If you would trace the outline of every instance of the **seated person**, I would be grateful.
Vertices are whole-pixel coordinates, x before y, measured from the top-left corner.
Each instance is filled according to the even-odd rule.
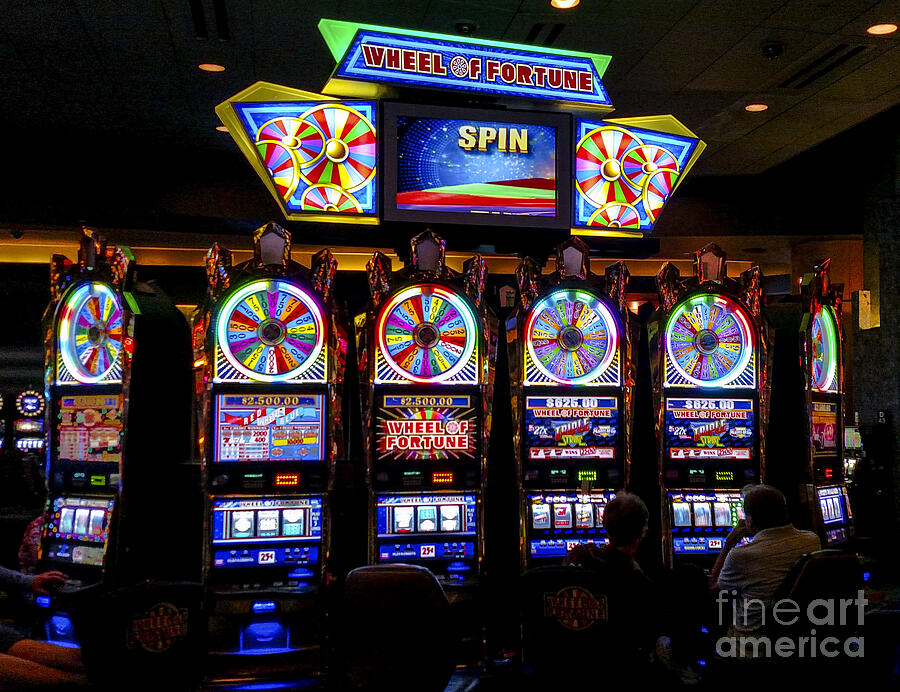
[[[0,690],[21,690],[81,686],[87,683],[78,649],[62,647],[29,639],[12,627],[0,625]],[[62,572],[50,571],[34,575],[23,574],[0,566],[0,586],[7,588],[28,588],[37,594],[46,594],[48,587],[64,582],[67,577]]]
[[[746,519],[731,531],[713,568],[711,576],[712,590],[716,592],[720,613],[724,613],[726,621],[733,619],[729,628],[729,636],[751,635],[760,631],[764,624],[763,606],[768,610],[775,593],[792,567],[801,556],[821,548],[819,536],[811,532],[798,530],[790,523],[785,496],[777,489],[766,484],[750,487],[744,494],[744,511]],[[722,604],[734,596],[738,602],[736,616],[732,618],[730,605],[723,609]],[[744,537],[753,537],[752,543],[738,545]]]

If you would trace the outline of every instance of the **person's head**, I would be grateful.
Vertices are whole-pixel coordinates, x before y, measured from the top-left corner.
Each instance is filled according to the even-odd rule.
[[[649,512],[643,500],[637,495],[623,492],[619,494],[605,506],[603,524],[611,544],[617,548],[626,549],[631,548],[635,550],[648,531]]]
[[[748,527],[755,531],[784,526],[790,523],[785,496],[776,488],[766,485],[756,485],[744,491],[744,509],[747,520]]]

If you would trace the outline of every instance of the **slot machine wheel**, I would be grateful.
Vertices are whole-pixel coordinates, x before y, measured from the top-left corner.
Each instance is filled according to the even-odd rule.
[[[576,186],[579,193],[589,202],[598,208],[612,202],[634,203],[639,197],[639,188],[635,188],[624,174],[622,158],[631,148],[643,145],[641,141],[625,129],[614,126],[606,126],[594,130],[585,135],[576,146]]]
[[[613,202],[603,206],[592,215],[587,226],[598,226],[611,228],[640,229],[640,215],[632,205],[624,203]]]
[[[300,174],[309,184],[332,184],[350,193],[365,186],[376,173],[376,137],[374,128],[367,118],[356,110],[343,104],[323,104],[311,108],[301,116],[302,120],[312,124],[320,130],[325,138],[322,157],[313,163],[302,164]]]
[[[320,129],[312,123],[294,117],[281,117],[269,121],[261,126],[257,132],[256,142],[274,142],[294,152],[296,159],[301,166],[307,166],[313,164],[324,155],[325,138]]]
[[[426,284],[411,287],[395,295],[382,310],[376,331],[380,353],[390,369],[403,380],[425,383],[447,381],[468,365],[475,353],[477,330],[474,314],[461,297],[438,285]]]
[[[817,311],[813,319],[811,330],[812,351],[811,358],[813,386],[820,391],[836,391],[835,378],[836,380],[838,344],[837,326],[830,307],[822,305]]]
[[[660,146],[643,144],[635,147],[626,152],[622,158],[622,173],[635,189],[641,190],[649,177],[660,171],[668,171],[678,173],[678,162],[669,151]]]
[[[723,386],[746,374],[754,351],[752,331],[747,313],[733,300],[723,295],[710,294],[697,296],[678,305],[670,317],[666,328],[665,339],[667,354],[667,381],[671,382],[670,367],[688,382],[702,387]]]
[[[312,185],[304,191],[301,197],[301,208],[305,211],[317,211],[333,213],[361,213],[361,209],[356,199],[350,194],[335,185],[326,184]]]
[[[217,376],[229,378],[235,371],[247,378],[271,382],[295,379],[315,364],[324,344],[325,323],[323,315],[315,300],[299,287],[286,281],[259,280],[237,289],[227,300],[219,313],[217,335],[221,354],[226,362],[220,364],[217,353]]]
[[[282,198],[286,200],[290,199],[297,187],[299,180],[297,161],[292,150],[279,143],[272,141],[263,141],[256,144],[257,150],[262,161],[268,170],[277,189]]]
[[[104,283],[92,282],[79,287],[65,300],[59,322],[60,354],[64,365],[69,374],[82,383],[94,383],[119,380],[122,374],[123,312],[116,295],[111,287]]]
[[[647,178],[645,182],[645,186],[642,193],[642,199],[644,203],[644,208],[651,222],[655,221],[658,213],[664,205],[675,186],[679,175],[676,171],[663,170],[658,171]]]
[[[529,313],[525,330],[527,351],[533,364],[542,375],[559,384],[581,384],[593,381],[605,373],[612,363],[618,348],[618,332],[615,319],[606,304],[595,296],[584,291],[573,289],[562,289],[554,292],[537,303]]]

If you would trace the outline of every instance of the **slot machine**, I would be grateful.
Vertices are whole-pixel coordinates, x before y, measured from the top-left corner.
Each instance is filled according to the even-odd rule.
[[[602,517],[607,502],[629,484],[630,444],[634,375],[625,295],[629,274],[621,261],[609,266],[603,276],[591,273],[588,246],[574,237],[557,247],[555,272],[541,281],[539,266],[527,257],[516,270],[520,301],[507,323],[513,422],[519,491],[521,568],[525,569],[544,564],[559,564],[571,548],[588,542],[606,543]]]
[[[309,269],[291,259],[291,233],[271,222],[253,233],[253,258],[233,266],[230,252],[215,244],[207,254],[208,299],[193,319],[198,442],[205,490],[204,582],[208,597],[210,650],[223,667],[212,671],[213,678],[265,657],[273,671],[280,660],[294,667],[317,666],[320,653],[321,592],[327,580],[329,550],[329,489],[334,461],[343,454],[341,396],[347,345],[346,330],[339,320],[331,289],[337,263],[327,248],[315,254]]]
[[[43,415],[45,410],[45,403],[44,396],[36,390],[27,390],[20,393],[17,397],[15,403],[16,412],[19,417],[14,421],[13,430],[16,449],[28,457],[37,456],[42,456],[45,448],[44,425]]]
[[[811,509],[812,523],[824,537],[827,545],[843,543],[853,535],[853,522],[845,472],[843,426],[842,288],[830,283],[830,258],[813,267],[813,272],[804,275],[801,286],[803,309],[799,332],[801,360],[804,380],[807,428],[804,482],[813,484],[805,505]]]
[[[108,245],[102,236],[84,228],[76,264],[58,254],[51,258],[51,301],[44,315],[46,392],[47,468],[47,503],[39,553],[39,570],[57,569],[67,574],[70,580],[50,595],[38,597],[38,605],[48,608],[43,625],[47,640],[74,644],[71,613],[86,597],[147,581],[197,579],[187,503],[179,501],[180,478],[190,457],[191,352],[189,328],[182,314],[156,284],[139,282],[133,257],[128,248]],[[26,394],[21,399],[23,410],[38,410],[43,398]]]
[[[744,516],[741,489],[744,485],[762,482],[765,476],[765,431],[768,419],[770,354],[768,326],[762,312],[763,297],[761,271],[755,266],[742,273],[739,282],[726,276],[726,253],[713,243],[694,254],[694,276],[682,280],[676,267],[667,262],[656,276],[660,305],[648,326],[661,486],[663,554],[666,565],[687,561],[710,568],[734,525]]]
[[[367,311],[356,318],[369,503],[369,563],[401,562],[427,566],[452,596],[464,592],[471,593],[480,581],[483,560],[484,492],[497,340],[497,321],[488,310],[484,294],[487,269],[480,255],[466,261],[462,277],[446,265],[444,240],[428,230],[412,239],[410,258],[404,269],[392,273],[390,259],[377,252],[367,265],[371,296]]]

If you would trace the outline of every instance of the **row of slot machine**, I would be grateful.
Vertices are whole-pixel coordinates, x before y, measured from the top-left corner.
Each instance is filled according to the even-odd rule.
[[[500,324],[489,305],[486,260],[476,254],[457,272],[446,265],[444,241],[429,230],[414,238],[406,265],[395,271],[388,257],[376,252],[367,265],[369,302],[350,329],[332,291],[338,264],[328,249],[317,253],[308,268],[291,259],[290,234],[274,223],[254,232],[252,259],[233,265],[230,251],[215,244],[206,257],[208,292],[189,329],[181,314],[155,284],[140,282],[131,253],[85,230],[77,263],[55,255],[51,263],[52,301],[45,314],[49,499],[41,546],[42,565],[71,575],[66,587],[43,600],[46,638],[63,642],[72,632],[64,613],[85,590],[126,586],[147,579],[201,579],[205,587],[210,650],[223,655],[258,654],[314,658],[321,638],[321,591],[333,579],[335,462],[348,460],[345,374],[358,367],[364,445],[359,460],[366,468],[368,559],[371,564],[401,562],[429,567],[448,592],[463,599],[477,591],[484,575],[485,495]],[[517,269],[518,301],[505,326],[518,487],[521,569],[558,562],[577,544],[604,542],[603,509],[630,482],[637,330],[627,308],[628,270],[622,261],[594,274],[586,245],[574,237],[559,246],[551,274],[526,257]],[[670,263],[657,276],[660,305],[649,326],[665,560],[711,561],[742,514],[741,487],[765,480],[766,430],[771,384],[761,276],[756,267],[731,280],[722,251],[712,245],[696,254],[694,276],[682,278]],[[850,516],[841,469],[840,303],[828,284],[826,263],[811,277],[797,354],[805,364],[808,411],[808,481],[818,494],[817,517],[835,543],[848,535]],[[195,444],[201,461],[199,483],[186,471]],[[176,493],[192,484],[203,489],[196,499]],[[352,338],[357,362],[348,361]]]

